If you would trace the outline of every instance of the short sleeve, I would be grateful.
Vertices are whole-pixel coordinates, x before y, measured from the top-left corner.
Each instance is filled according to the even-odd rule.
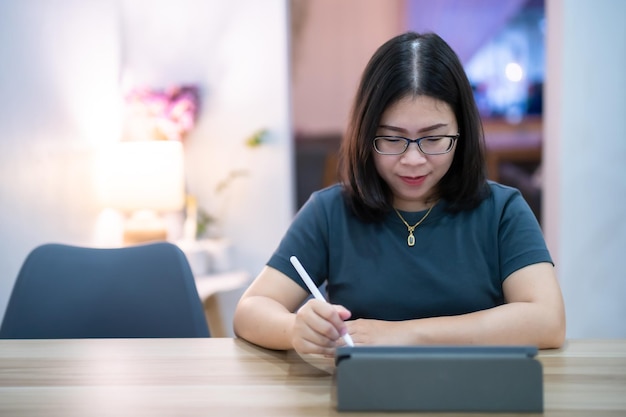
[[[320,192],[315,192],[311,196],[298,212],[279,245],[267,263],[267,265],[276,269],[288,276],[304,288],[306,288],[290,261],[290,256],[296,256],[319,287],[328,278],[328,248],[329,222],[327,210]]]
[[[533,212],[518,190],[503,195],[502,208],[498,232],[500,269],[502,281],[517,270],[532,264],[544,262],[553,263],[545,242],[541,228]]]

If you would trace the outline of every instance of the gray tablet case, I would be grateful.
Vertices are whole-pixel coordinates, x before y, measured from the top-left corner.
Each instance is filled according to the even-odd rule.
[[[393,347],[373,346],[339,347],[335,354],[336,371],[337,407],[338,411],[430,411],[453,412],[543,412],[543,370],[540,362],[535,359],[537,348],[529,346],[411,346]]]

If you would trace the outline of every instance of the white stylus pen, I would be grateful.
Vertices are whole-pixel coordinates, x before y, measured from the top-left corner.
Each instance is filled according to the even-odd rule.
[[[292,264],[314,297],[315,299],[327,302],[327,301],[321,293],[313,281],[300,262],[296,256],[291,256],[290,260]],[[348,333],[346,333],[342,336],[347,346],[354,346],[354,342]]]

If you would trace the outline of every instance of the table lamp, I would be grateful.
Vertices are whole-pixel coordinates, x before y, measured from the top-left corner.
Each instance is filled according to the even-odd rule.
[[[124,244],[128,245],[167,239],[167,229],[162,214],[183,209],[185,200],[183,152],[182,143],[177,141],[145,140],[139,141],[118,142],[104,152],[100,172],[99,192],[102,204],[106,207],[117,209],[126,215],[123,237]]]

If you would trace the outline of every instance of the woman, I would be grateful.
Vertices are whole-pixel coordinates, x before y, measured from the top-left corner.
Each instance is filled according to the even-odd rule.
[[[342,335],[348,333],[356,345],[465,344],[531,344],[543,348],[561,347],[565,333],[565,314],[560,288],[539,225],[518,190],[486,181],[482,129],[472,91],[458,57],[438,35],[409,33],[394,37],[379,48],[366,66],[356,96],[349,125],[340,153],[342,183],[314,193],[297,215],[271,259],[242,297],[235,312],[234,329],[238,336],[270,349],[294,349],[300,353],[332,355],[335,347],[343,344]],[[330,304],[312,298],[289,260],[294,254],[319,286],[326,282]]]

